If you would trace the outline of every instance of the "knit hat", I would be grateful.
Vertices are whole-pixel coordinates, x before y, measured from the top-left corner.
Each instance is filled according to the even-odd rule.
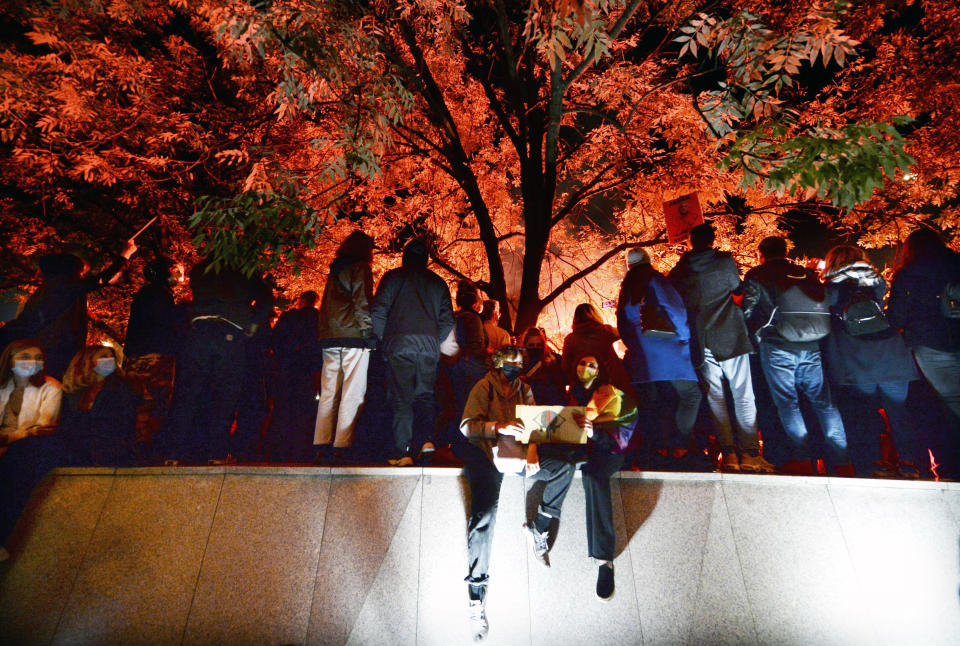
[[[650,258],[647,252],[642,248],[638,247],[630,249],[627,253],[626,260],[628,268],[641,264],[650,264]]]

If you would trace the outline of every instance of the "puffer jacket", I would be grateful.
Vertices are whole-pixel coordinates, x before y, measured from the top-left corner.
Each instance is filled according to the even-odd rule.
[[[721,361],[752,352],[754,348],[750,340],[742,310],[734,302],[732,294],[740,289],[741,281],[738,268],[732,254],[714,249],[686,252],[668,276],[683,299],[687,309],[691,334],[699,347],[709,349],[717,360]],[[695,358],[694,363],[698,365],[702,362]]]
[[[887,330],[869,335],[856,336],[848,334],[840,316],[843,310],[856,292],[862,290],[868,292],[876,303],[882,307],[886,286],[884,280],[868,262],[856,262],[824,276],[828,301],[831,309],[831,333],[821,341],[826,372],[832,382],[839,385],[865,384],[910,381],[918,377],[912,356],[898,330],[892,327]]]
[[[325,286],[320,309],[318,333],[321,347],[365,347],[373,335],[373,325],[370,310],[373,290],[372,283],[372,272],[369,263],[359,260],[345,257],[336,259],[331,265],[329,277]]]
[[[460,426],[461,433],[472,443],[483,449],[489,460],[493,460],[493,448],[497,443],[497,434],[494,427],[496,423],[508,422],[517,418],[516,405],[534,405],[535,401],[530,386],[519,378],[505,388],[502,382],[500,370],[492,369],[474,385],[470,392],[464,409]]]

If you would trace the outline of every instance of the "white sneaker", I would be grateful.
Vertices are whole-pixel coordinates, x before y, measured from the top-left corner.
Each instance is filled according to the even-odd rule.
[[[483,641],[486,637],[489,629],[488,623],[485,614],[485,604],[483,600],[470,600],[470,621],[473,632],[473,637],[475,642]]]
[[[550,564],[548,556],[549,548],[549,532],[539,533],[533,523],[526,523],[522,526],[527,530],[527,534],[536,559],[540,563],[544,566],[549,568]]]

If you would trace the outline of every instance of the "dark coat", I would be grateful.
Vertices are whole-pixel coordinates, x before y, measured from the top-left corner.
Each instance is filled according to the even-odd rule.
[[[912,381],[918,377],[913,359],[898,330],[894,328],[871,335],[855,336],[848,334],[840,317],[843,307],[848,303],[855,292],[861,289],[869,291],[875,302],[882,306],[886,288],[885,282],[868,263],[858,262],[825,276],[827,296],[833,316],[831,320],[831,333],[821,341],[826,372],[833,383],[841,385]]]
[[[617,319],[618,329],[627,348],[625,363],[633,383],[679,380],[698,381],[691,360],[690,337],[686,307],[678,292],[664,276],[647,265],[638,265],[629,271],[622,284],[618,300]],[[652,293],[675,328],[677,333],[671,338],[658,338],[642,335],[641,298],[635,298],[628,287],[634,279],[638,281],[635,293]]]
[[[721,361],[752,352],[754,348],[750,340],[742,310],[733,301],[732,294],[740,290],[741,282],[738,267],[731,253],[710,249],[701,251],[690,251],[683,255],[668,277],[683,299],[686,306],[692,335],[700,346],[709,349],[717,360]]]
[[[939,296],[947,282],[960,281],[960,254],[944,249],[940,253],[915,260],[901,268],[893,277],[890,294],[888,315],[892,324],[903,329],[906,342],[910,347],[923,346],[944,352],[960,352],[960,320],[946,318],[941,314]]]
[[[408,345],[412,348],[423,349],[439,355],[439,345],[447,336],[454,325],[450,295],[447,285],[438,275],[423,266],[411,265],[391,270],[384,274],[378,286],[371,310],[374,335],[384,343],[384,349],[388,354]]]
[[[780,293],[799,282],[806,293],[822,302],[823,288],[814,272],[784,259],[772,259],[748,271],[744,277],[743,311],[749,331],[757,342],[766,342],[788,351],[815,351],[819,349],[819,341],[801,342],[791,342],[780,336],[773,325],[768,325],[774,312],[776,300]]]
[[[576,372],[576,365],[583,356],[591,355],[597,358],[601,372],[609,376],[609,381],[622,390],[630,388],[630,378],[621,360],[613,348],[613,343],[621,337],[615,328],[590,320],[586,320],[573,325],[573,330],[564,340],[561,356],[561,365],[564,376],[569,384],[579,383]]]
[[[315,307],[309,306],[301,308],[292,308],[282,313],[276,323],[272,333],[273,339],[272,343],[277,355],[278,360],[284,369],[288,369],[294,366],[310,366],[318,362],[319,356],[318,331],[319,313]]]
[[[133,358],[154,353],[169,356],[175,355],[181,343],[184,326],[182,310],[176,306],[172,292],[169,288],[149,283],[138,290],[132,302],[125,341],[124,354]]]
[[[135,429],[137,398],[122,377],[112,374],[106,378],[89,411],[79,410],[80,393],[64,394],[58,433],[65,442],[70,455],[70,463],[76,466],[132,466],[135,460],[134,445],[136,437]]]
[[[193,297],[190,312],[190,317],[205,316],[218,316],[248,331],[254,326],[261,329],[266,326],[272,313],[274,301],[271,288],[261,279],[254,277],[248,277],[236,270],[224,267],[218,272],[205,270],[212,261],[204,260],[193,268],[188,276]]]

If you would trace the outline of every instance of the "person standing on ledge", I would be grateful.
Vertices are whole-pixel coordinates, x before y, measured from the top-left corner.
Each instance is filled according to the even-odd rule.
[[[380,280],[371,310],[374,336],[379,340],[387,362],[387,397],[393,412],[393,429],[395,452],[388,462],[396,466],[411,466],[414,462],[414,446],[421,448],[427,443],[434,424],[434,390],[440,353],[440,345],[454,326],[449,290],[442,278],[427,268],[428,248],[422,240],[414,239],[404,247],[401,267],[388,271]],[[430,419],[422,420],[414,437],[414,405],[428,410]]]

